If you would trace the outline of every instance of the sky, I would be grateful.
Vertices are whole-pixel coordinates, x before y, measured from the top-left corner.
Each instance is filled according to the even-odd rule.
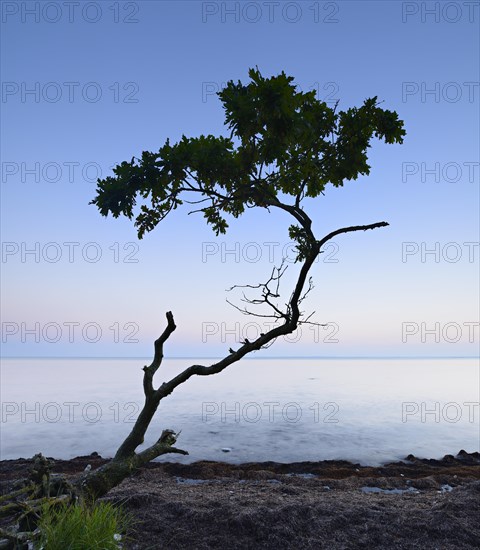
[[[311,270],[315,287],[303,305],[323,327],[304,326],[289,338],[280,339],[254,357],[371,356],[477,356],[480,342],[479,298],[479,121],[479,2],[338,1],[334,2],[203,2],[199,1],[77,2],[4,1],[1,5],[1,297],[2,357],[146,357],[165,326],[165,312],[172,310],[178,327],[164,348],[169,357],[219,357],[241,340],[269,329],[261,319],[242,315],[227,303],[226,297],[239,305],[240,295],[226,292],[232,285],[263,283],[285,255],[288,268],[280,289],[287,302],[299,265],[292,262],[292,246],[287,232],[290,221],[284,212],[249,211],[231,224],[227,234],[217,237],[201,216],[181,207],[139,242],[133,221],[103,217],[89,202],[95,197],[96,180],[111,174],[113,165],[187,136],[227,135],[222,105],[215,93],[229,80],[248,82],[248,69],[256,66],[268,77],[285,71],[303,91],[315,89],[320,99],[345,110],[375,95],[404,121],[407,134],[403,144],[387,145],[374,139],[369,154],[371,173],[338,189],[328,186],[325,195],[304,203],[319,238],[340,227],[387,221],[390,227],[338,236]]]

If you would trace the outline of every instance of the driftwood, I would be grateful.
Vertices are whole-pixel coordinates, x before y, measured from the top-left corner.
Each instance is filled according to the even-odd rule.
[[[40,533],[37,527],[38,520],[45,506],[58,506],[75,502],[78,498],[76,488],[63,476],[51,473],[51,462],[41,454],[33,456],[33,463],[29,477],[15,483],[12,491],[0,497],[0,520],[11,525],[0,529],[0,550],[13,549],[23,550],[29,547],[28,543],[37,538]]]

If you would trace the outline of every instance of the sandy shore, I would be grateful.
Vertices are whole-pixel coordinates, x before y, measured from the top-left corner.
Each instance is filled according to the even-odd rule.
[[[122,503],[139,521],[127,547],[133,550],[162,549],[324,549],[372,548],[435,549],[480,548],[480,454],[461,451],[457,456],[448,455],[439,460],[418,459],[409,454],[408,460],[377,467],[366,467],[343,461],[306,462],[286,464],[272,462],[235,465],[208,461],[185,465],[174,463],[152,463],[112,491],[105,499]],[[0,487],[3,493],[8,490],[12,481],[27,474],[30,460],[0,461]],[[106,461],[95,454],[67,461],[55,460],[54,472],[72,475],[81,472],[88,463],[94,468]]]

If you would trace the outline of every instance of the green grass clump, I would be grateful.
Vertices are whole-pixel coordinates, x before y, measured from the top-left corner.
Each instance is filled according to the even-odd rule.
[[[133,526],[133,518],[121,508],[113,505],[109,502],[101,502],[90,505],[83,502],[73,505],[45,506],[38,524],[41,534],[36,548],[40,550],[116,550],[122,547],[119,541],[124,539],[124,534]]]

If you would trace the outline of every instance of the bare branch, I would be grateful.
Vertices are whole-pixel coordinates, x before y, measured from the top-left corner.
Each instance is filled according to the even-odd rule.
[[[236,309],[241,313],[245,315],[250,315],[255,317],[266,318],[273,318],[277,320],[281,318],[279,315],[271,314],[270,315],[264,314],[260,314],[247,310],[246,308],[242,309],[228,300],[229,299],[226,299],[227,303]]]
[[[353,226],[342,228],[332,232],[320,240],[318,244],[320,248],[328,241],[338,235],[344,233],[359,231],[364,231],[382,227],[386,227],[390,225],[386,222],[379,222],[367,225],[359,226]]]
[[[154,343],[154,357],[150,366],[143,367],[144,373],[144,378],[143,383],[145,396],[149,396],[154,393],[153,384],[153,376],[160,366],[163,359],[163,345],[165,342],[176,328],[172,312],[166,312],[167,326],[162,334]]]
[[[155,444],[149,447],[136,455],[136,460],[143,464],[152,460],[163,454],[174,453],[188,455],[187,451],[172,446],[180,435],[171,430],[163,430],[162,434]]]
[[[187,204],[198,204],[203,203],[211,199],[207,198],[209,197],[195,201],[191,201],[184,199],[183,202],[185,202]],[[188,212],[191,213],[193,212]]]
[[[288,266],[283,267],[285,262],[285,258],[283,258],[280,267],[274,267],[268,280],[264,283],[260,283],[256,285],[234,285],[226,291],[231,291],[237,288],[248,288],[256,290],[261,290],[261,298],[248,298],[244,292],[242,293],[243,297],[240,301],[253,305],[261,305],[265,304],[274,310],[274,315],[257,314],[245,308],[241,309],[227,299],[227,302],[243,314],[266,318],[283,319],[288,320],[289,312],[286,313],[270,300],[270,298],[280,298],[279,289],[280,280]],[[276,283],[275,291],[272,291],[269,287],[269,283]]]

